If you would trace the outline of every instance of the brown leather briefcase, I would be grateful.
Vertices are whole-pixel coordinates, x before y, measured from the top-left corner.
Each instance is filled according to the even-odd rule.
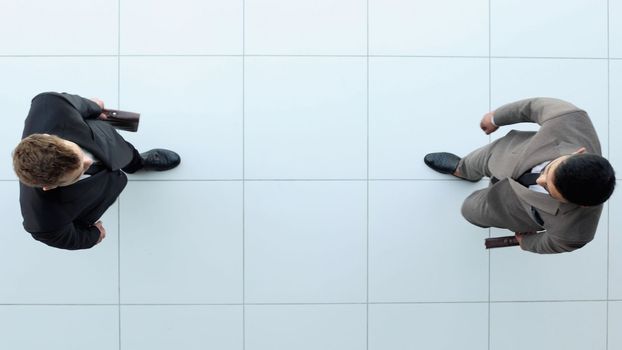
[[[128,131],[132,132],[136,132],[138,128],[140,117],[140,113],[126,111],[106,109],[102,112],[108,117],[103,121],[107,122],[116,129]]]
[[[502,237],[497,237],[489,238],[485,239],[485,243],[486,249],[505,247],[513,246],[517,246],[520,244],[519,243],[515,236],[506,236]]]

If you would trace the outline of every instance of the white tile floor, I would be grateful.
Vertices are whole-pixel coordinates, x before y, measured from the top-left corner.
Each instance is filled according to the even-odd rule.
[[[543,95],[567,99],[589,111],[607,154],[622,175],[622,0],[237,0],[99,0],[3,1],[0,16],[0,100],[2,111],[0,181],[0,349],[23,350],[109,349],[334,350],[450,349],[497,350],[522,349],[621,350],[622,300],[622,196],[618,192],[606,208],[595,241],[575,253],[544,257],[512,249],[484,251],[483,238],[509,232],[472,227],[459,215],[460,202],[472,191],[485,185],[456,181],[430,171],[421,160],[425,153],[444,149],[463,154],[504,134],[509,128],[487,137],[477,128],[482,113],[518,98]],[[88,251],[70,252],[51,249],[31,239],[21,228],[17,182],[11,170],[10,153],[19,139],[30,99],[39,92],[54,90],[102,98],[108,106],[143,112],[140,133],[124,135],[140,148],[169,147],[182,153],[183,165],[167,173],[134,175],[119,200],[102,218],[109,233],[104,243]]]

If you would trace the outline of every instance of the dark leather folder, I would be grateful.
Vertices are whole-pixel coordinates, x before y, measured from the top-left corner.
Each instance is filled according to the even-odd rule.
[[[108,117],[104,121],[110,123],[114,128],[118,129],[132,132],[136,132],[138,128],[140,117],[140,113],[128,112],[130,111],[112,110],[107,109],[102,112]]]
[[[498,237],[490,238],[485,239],[485,243],[486,249],[505,247],[513,246],[517,246],[520,244],[519,243],[515,236],[506,236],[502,237]]]

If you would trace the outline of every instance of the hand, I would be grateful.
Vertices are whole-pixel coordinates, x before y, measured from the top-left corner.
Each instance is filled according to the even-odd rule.
[[[515,236],[520,246],[522,243],[523,233],[517,232],[516,231]]]
[[[480,128],[488,135],[492,133],[498,129],[499,127],[493,124],[492,122],[492,118],[494,114],[494,111],[485,114],[482,119],[480,124]]]
[[[91,98],[90,100],[94,102],[103,110],[104,110],[104,102],[101,100],[97,98]],[[98,117],[98,119],[102,120],[106,120],[107,118],[106,114],[102,112]]]
[[[100,232],[100,236],[97,242],[98,245],[106,236],[106,231],[103,225],[102,221],[97,221],[93,226],[97,227]]]
[[[577,151],[576,151],[572,153],[572,155],[579,154],[584,154],[586,152],[586,148],[584,147],[579,148]]]
[[[102,109],[104,109],[104,102],[101,100],[97,98],[90,98],[90,100],[94,102]]]

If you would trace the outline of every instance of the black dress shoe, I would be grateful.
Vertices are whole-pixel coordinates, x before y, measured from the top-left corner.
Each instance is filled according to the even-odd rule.
[[[164,149],[154,149],[140,154],[143,159],[143,169],[149,171],[160,171],[169,170],[174,168],[179,165],[181,160],[179,155],[172,151]]]
[[[425,164],[435,171],[445,174],[453,174],[455,171],[461,158],[451,153],[443,152],[439,152],[435,153],[430,153],[425,156],[424,159]]]

